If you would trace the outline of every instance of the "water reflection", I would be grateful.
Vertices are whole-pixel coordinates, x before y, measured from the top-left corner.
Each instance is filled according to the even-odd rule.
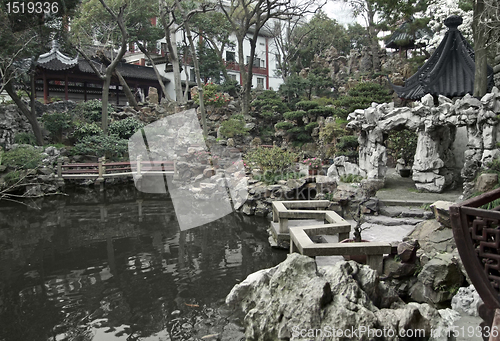
[[[286,257],[286,253],[272,251],[267,242],[267,220],[232,214],[219,220],[188,231],[179,232],[172,204],[167,195],[151,195],[137,193],[134,188],[124,187],[106,191],[106,196],[96,193],[74,193],[65,200],[44,200],[41,212],[17,206],[0,208],[0,340],[183,340],[183,333],[190,330],[202,317],[210,315],[210,309],[219,307],[231,288],[249,274],[259,269],[275,265]],[[178,323],[182,315],[186,317],[182,324]]]

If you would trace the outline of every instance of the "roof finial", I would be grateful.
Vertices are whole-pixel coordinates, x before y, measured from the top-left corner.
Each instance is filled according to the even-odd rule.
[[[58,39],[53,39],[52,42],[52,46],[51,51],[59,50],[60,45],[59,44],[57,40]]]
[[[451,30],[453,29],[457,29],[457,27],[463,23],[463,20],[461,16],[455,15],[451,15],[451,16],[444,20],[444,24]]]

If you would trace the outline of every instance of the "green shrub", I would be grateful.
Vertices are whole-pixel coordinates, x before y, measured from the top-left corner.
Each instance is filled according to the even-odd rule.
[[[127,139],[131,137],[135,132],[144,127],[143,123],[133,118],[127,118],[122,120],[114,121],[109,125],[109,130],[110,134],[114,134],[118,135],[121,139]]]
[[[381,103],[385,103],[391,101],[392,98],[388,90],[376,83],[370,82],[363,82],[358,84],[350,90],[346,96],[342,96],[333,102],[334,108],[333,114],[343,118],[347,118],[348,114],[357,109],[365,109],[369,107],[372,102]]]
[[[265,184],[270,185],[278,183],[278,181],[282,180],[299,179],[305,176],[305,174],[297,172],[279,173],[273,173],[269,171],[268,171],[264,173],[265,174],[255,176],[254,179],[260,181],[264,182]]]
[[[14,143],[19,144],[27,144],[35,146],[37,144],[35,135],[31,133],[30,133],[23,132],[16,134],[14,138]]]
[[[358,148],[358,140],[356,136],[350,135],[346,135],[348,136],[342,136],[339,140],[335,147],[335,151],[336,156],[346,156],[350,158],[351,159],[357,159],[358,155],[357,146]]]
[[[246,163],[252,166],[256,166],[260,168],[263,172],[270,172],[274,174],[279,173],[283,173],[288,171],[298,157],[298,154],[289,151],[285,151],[278,147],[268,148],[259,147],[250,151],[244,158]]]
[[[98,99],[91,100],[77,103],[76,107],[73,111],[74,114],[83,119],[87,122],[101,122],[102,118],[102,101]],[[108,103],[108,113],[114,112],[114,109],[112,105]]]
[[[32,147],[21,147],[14,149],[10,150],[4,153],[2,157],[2,164],[9,167],[16,169],[33,169],[37,168],[40,164],[43,158],[40,151]]]
[[[72,117],[70,113],[46,113],[42,116],[42,120],[45,128],[50,132],[53,139],[57,142],[62,142],[62,137],[63,131],[71,127],[72,125]]]
[[[330,107],[319,107],[317,108],[308,110],[307,112],[309,115],[320,116],[332,116],[334,112],[334,109]]]
[[[302,110],[306,111],[317,108],[319,105],[317,102],[313,101],[308,101],[304,100],[297,103],[296,104],[296,108]]]
[[[20,180],[21,176],[21,175],[20,171],[16,170],[10,172],[5,175],[4,180],[7,186],[11,186],[15,184]]]
[[[287,133],[292,134],[298,134],[303,133],[305,128],[302,126],[303,127],[295,126],[287,130]]]
[[[283,114],[283,116],[285,119],[292,120],[296,120],[301,119],[305,114],[306,116],[306,112],[302,110],[298,110],[298,111],[287,112]]]
[[[203,86],[203,99],[205,105],[212,105],[216,107],[221,107],[228,104],[230,101],[229,95],[219,92],[219,88],[216,84],[212,83],[208,83]],[[199,99],[199,95],[197,92],[193,97],[194,103],[199,104],[200,103]]]
[[[244,136],[248,134],[248,130],[245,126],[245,120],[241,119],[235,115],[230,119],[221,123],[221,125],[220,132],[225,136],[231,138],[237,136]]]
[[[236,80],[228,79],[223,82],[223,83],[219,85],[219,91],[223,93],[227,93],[231,96],[234,97],[238,97],[239,93],[240,93],[241,87],[238,81]]]
[[[409,130],[406,129],[398,131],[391,131],[387,140],[388,147],[391,151],[392,156],[396,160],[401,158],[405,160],[405,164],[409,165],[413,164],[414,158],[416,151],[417,146],[418,136],[416,132]]]
[[[293,123],[292,123],[288,121],[284,121],[282,122],[278,122],[275,126],[276,129],[279,130],[287,130],[293,127]]]
[[[312,122],[310,123],[305,126],[305,130],[307,131],[311,131],[315,128],[319,126],[318,122]]]
[[[363,178],[361,175],[347,174],[340,176],[340,180],[345,183],[351,183],[360,182]]]
[[[282,114],[289,110],[287,106],[276,92],[272,90],[266,90],[257,96],[257,99],[252,102],[250,106],[254,107],[257,112],[260,112],[260,114],[263,118],[271,120],[276,119],[280,119]]]
[[[94,122],[90,122],[92,123],[80,123],[78,124],[73,132],[73,136],[78,140],[80,140],[85,137],[88,136],[95,135],[99,135],[103,133],[101,126]]]
[[[99,157],[105,156],[110,159],[118,159],[127,155],[128,149],[128,141],[124,139],[120,139],[117,135],[91,135],[82,138],[72,149],[71,152],[74,155],[93,155]]]

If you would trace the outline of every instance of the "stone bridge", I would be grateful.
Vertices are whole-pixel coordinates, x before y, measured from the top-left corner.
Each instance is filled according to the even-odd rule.
[[[479,100],[469,95],[453,100],[440,95],[438,101],[439,105],[435,107],[432,95],[427,95],[410,107],[395,108],[393,103],[378,104],[374,103],[367,109],[359,109],[350,114],[348,118],[348,127],[358,132],[359,152],[359,167],[366,172],[368,179],[384,179],[387,168],[387,159],[385,141],[389,132],[395,129],[409,129],[417,132],[418,136],[417,148],[412,169],[413,173],[413,179],[417,188],[432,192],[441,192],[446,188],[454,185],[459,175],[456,169],[456,160],[461,155],[455,155],[453,145],[458,127],[465,127],[467,134],[467,144],[463,155],[464,163],[460,173],[464,183],[464,190],[470,190],[470,183],[475,177],[480,167],[500,156],[500,150],[496,147],[499,120],[497,116],[500,112],[500,92],[495,86],[491,93],[487,94]]]

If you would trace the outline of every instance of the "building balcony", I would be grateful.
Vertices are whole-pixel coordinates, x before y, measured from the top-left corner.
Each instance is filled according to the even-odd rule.
[[[228,71],[235,71],[240,72],[240,67],[238,63],[234,62],[223,61]],[[267,68],[258,67],[254,66],[252,69],[253,74],[263,75],[267,76],[268,72],[267,73]],[[248,72],[248,65],[245,65],[245,68]]]

